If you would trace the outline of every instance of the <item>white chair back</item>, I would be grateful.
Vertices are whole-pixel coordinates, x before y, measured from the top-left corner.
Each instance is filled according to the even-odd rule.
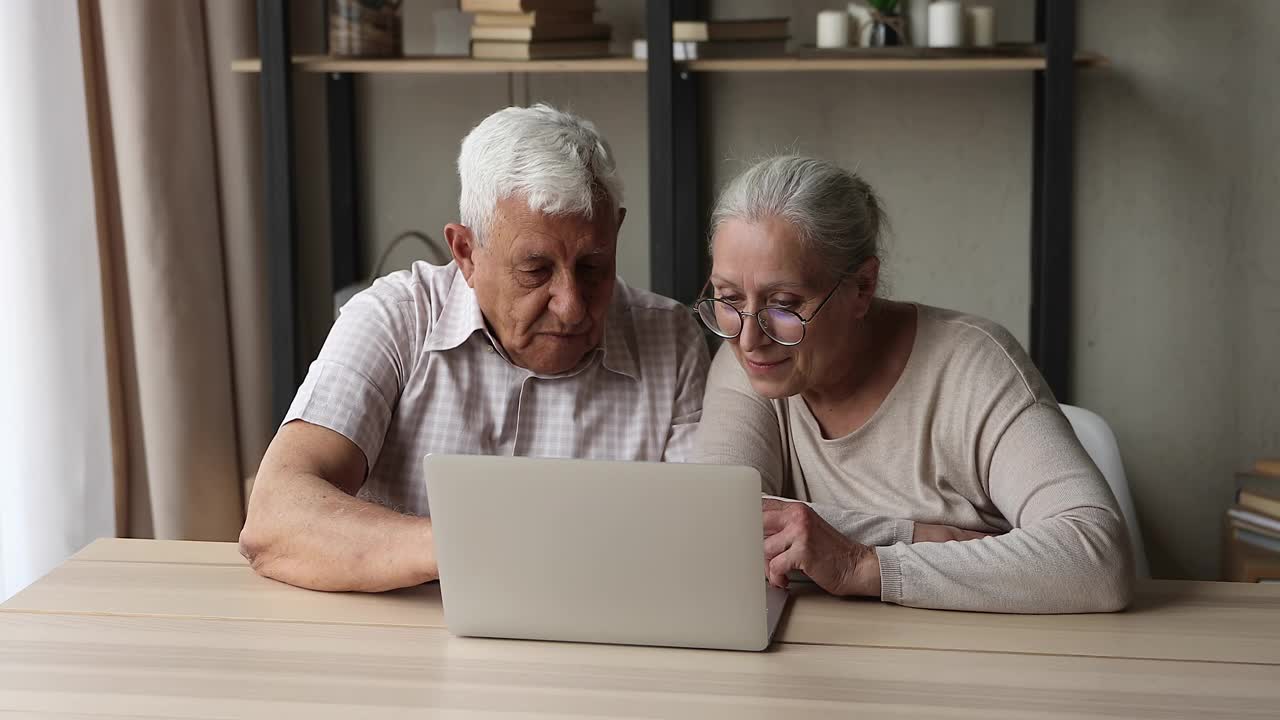
[[[1126,522],[1133,550],[1136,576],[1140,578],[1149,578],[1149,570],[1139,525],[1115,436],[1105,420],[1095,413],[1079,407],[1063,404],[1061,408],[1069,421],[1081,443],[1102,473],[1116,498]]]

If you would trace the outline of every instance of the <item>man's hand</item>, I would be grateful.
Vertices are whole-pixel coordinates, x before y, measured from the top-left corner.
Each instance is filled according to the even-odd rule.
[[[974,540],[992,536],[994,534],[967,530],[951,526],[920,523],[915,522],[912,543],[960,541]]]
[[[762,503],[764,532],[764,550],[767,581],[778,587],[788,587],[787,573],[799,569],[826,591],[838,595],[880,596],[880,572],[878,558],[872,549],[848,540],[804,503],[764,499]]]

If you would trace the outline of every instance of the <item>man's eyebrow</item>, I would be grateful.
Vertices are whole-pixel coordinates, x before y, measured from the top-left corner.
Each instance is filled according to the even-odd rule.
[[[531,250],[519,259],[521,262],[530,261],[539,261],[551,258],[551,255],[542,250]],[[605,247],[599,247],[588,251],[579,256],[579,258],[590,257],[595,257],[605,255],[608,253],[609,248]]]

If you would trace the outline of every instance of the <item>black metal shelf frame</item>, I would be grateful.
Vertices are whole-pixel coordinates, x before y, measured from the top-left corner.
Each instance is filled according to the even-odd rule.
[[[1036,0],[1035,38],[1046,47],[1046,69],[1034,72],[1031,254],[1030,353],[1058,400],[1069,403],[1072,317],[1072,228],[1074,173],[1075,0]],[[671,21],[704,17],[705,3],[698,0],[649,0],[646,4],[650,217],[651,287],[655,292],[690,302],[701,287],[706,272],[705,233],[707,206],[700,141],[700,92],[698,75],[678,67],[672,60]],[[294,184],[290,38],[288,0],[258,0],[266,240],[268,247],[272,344],[272,394],[275,417],[282,420],[306,369],[298,341],[296,188]],[[361,277],[358,214],[355,111],[356,89],[351,73],[329,73],[326,81],[332,272],[333,289],[344,287]]]

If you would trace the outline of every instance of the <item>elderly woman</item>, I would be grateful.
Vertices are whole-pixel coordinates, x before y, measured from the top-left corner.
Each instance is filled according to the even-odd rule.
[[[702,461],[753,466],[761,472],[764,493],[803,501],[764,500],[764,551],[770,583],[785,587],[789,572],[800,571],[829,592],[927,608],[1024,613],[1100,612],[1122,610],[1130,600],[1132,569],[1126,528],[1112,493],[1079,442],[1036,368],[1011,334],[991,321],[954,311],[878,297],[882,212],[873,190],[859,177],[824,161],[786,155],[762,161],[734,180],[719,199],[712,219],[712,273],[697,313],[710,330],[726,340],[711,367],[696,444]]]

